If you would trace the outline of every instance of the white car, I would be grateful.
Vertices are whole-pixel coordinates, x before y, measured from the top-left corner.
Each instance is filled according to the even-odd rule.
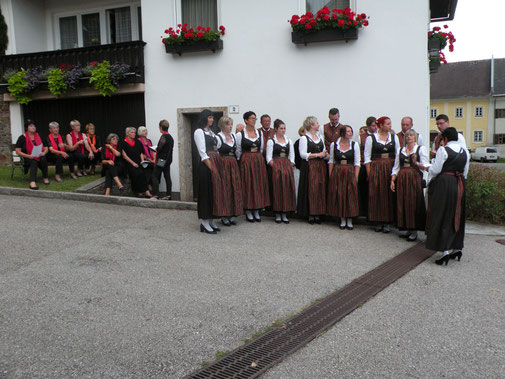
[[[499,157],[497,148],[493,147],[477,147],[474,153],[471,154],[471,156],[472,160],[477,161],[485,162],[488,161],[492,161],[496,162],[497,161]]]

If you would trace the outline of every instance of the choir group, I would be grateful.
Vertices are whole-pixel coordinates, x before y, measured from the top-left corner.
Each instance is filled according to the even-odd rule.
[[[329,122],[321,128],[316,117],[307,117],[299,131],[300,137],[294,144],[286,135],[286,124],[278,118],[270,129],[271,119],[267,114],[260,117],[262,128],[256,129],[257,115],[250,110],[243,115],[244,125],[238,125],[236,134],[232,133],[233,121],[230,117],[221,117],[218,123],[221,132],[213,133],[214,115],[210,110],[204,110],[200,116],[194,138],[201,160],[199,167],[198,210],[201,232],[216,234],[220,229],[214,221],[219,217],[224,226],[236,225],[234,218],[244,213],[248,222],[261,222],[260,210],[270,207],[274,211],[276,223],[289,223],[288,214],[295,212],[311,224],[320,224],[325,214],[340,219],[340,229],[353,230],[352,219],[361,214],[374,224],[376,232],[390,233],[393,222],[403,232],[400,236],[415,242],[418,230],[428,230],[426,247],[444,253],[436,264],[447,264],[449,259],[460,259],[462,254],[464,231],[464,204],[465,180],[468,170],[469,156],[463,136],[450,126],[447,116],[439,115],[436,122],[440,132],[436,139],[433,151],[429,152],[421,137],[413,128],[413,120],[409,117],[402,118],[402,131],[394,135],[390,117],[369,117],[359,136],[360,143],[353,141],[353,127],[339,123],[339,110],[333,107],[329,113]],[[428,212],[425,205],[424,192],[426,184],[423,171],[428,171],[429,185]]]

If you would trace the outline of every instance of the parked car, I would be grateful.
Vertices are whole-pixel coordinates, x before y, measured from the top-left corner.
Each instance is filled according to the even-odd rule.
[[[473,153],[471,155],[472,160],[477,161],[485,162],[488,161],[492,161],[496,162],[499,158],[498,152],[497,148],[493,147],[477,147]]]

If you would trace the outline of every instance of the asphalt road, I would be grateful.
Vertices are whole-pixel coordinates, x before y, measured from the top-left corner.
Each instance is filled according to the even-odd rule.
[[[137,208],[79,202],[0,196],[1,221],[0,274],[0,377],[14,378],[181,377],[213,359],[216,353],[234,349],[254,333],[322,297],[412,245],[393,234],[376,234],[365,226],[356,226],[354,231],[341,231],[334,225],[311,226],[295,219],[289,225],[278,225],[266,218],[259,224],[241,223],[216,235],[199,234],[196,212]],[[426,262],[338,324],[324,335],[271,371],[270,377],[322,377],[360,375],[374,376],[437,375],[454,376],[463,372],[494,376],[504,372],[505,246],[496,244],[492,236],[471,236],[466,239],[469,247],[461,263],[442,268]],[[412,356],[422,362],[409,369]],[[367,359],[359,359],[365,350]]]

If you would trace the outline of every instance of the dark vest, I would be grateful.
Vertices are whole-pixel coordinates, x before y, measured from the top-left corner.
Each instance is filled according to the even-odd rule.
[[[394,137],[395,135],[391,133],[391,142],[390,142],[384,145],[378,142],[377,142],[375,134],[372,135],[372,153],[371,155],[372,159],[375,158],[381,158],[386,157],[382,154],[387,154],[389,158],[394,158],[395,156],[395,141]]]
[[[258,137],[255,141],[251,141],[245,137],[245,132],[243,131],[240,133],[242,134],[242,138],[241,142],[242,152],[260,152],[261,144],[261,135],[259,131],[256,131]]]
[[[417,163],[420,163],[420,157],[419,153],[420,147],[418,144],[418,147],[416,151],[412,154],[408,156],[401,152],[399,158],[400,168],[409,167],[417,167],[413,165],[412,158],[413,157],[415,156]]]
[[[216,136],[212,136],[205,133],[204,134],[205,138],[206,152],[217,151],[217,138]]]
[[[273,151],[273,158],[279,158],[277,157],[284,158],[288,158],[289,156],[290,148],[289,143],[284,146],[281,145],[273,141],[274,142]]]
[[[452,149],[444,147],[447,153],[448,157],[443,166],[441,172],[456,172],[463,173],[466,165],[467,157],[465,149],[462,149],[460,154],[458,156],[458,152],[454,152]]]
[[[338,146],[337,142],[334,142],[334,157],[335,164],[354,164],[354,154],[355,142],[351,140],[351,149],[345,152],[342,152],[338,150]]]
[[[322,138],[319,139],[321,140],[317,143],[316,143],[313,141],[307,136],[305,136],[307,140],[307,153],[321,153],[324,149],[324,143]],[[315,158],[318,159],[323,159],[321,158]]]
[[[234,135],[232,134],[231,136],[234,142],[233,145],[234,146],[230,146],[224,142],[223,138],[219,135],[218,136],[221,140],[221,147],[219,148],[219,152],[221,156],[231,156],[235,157],[236,147],[236,140]]]

